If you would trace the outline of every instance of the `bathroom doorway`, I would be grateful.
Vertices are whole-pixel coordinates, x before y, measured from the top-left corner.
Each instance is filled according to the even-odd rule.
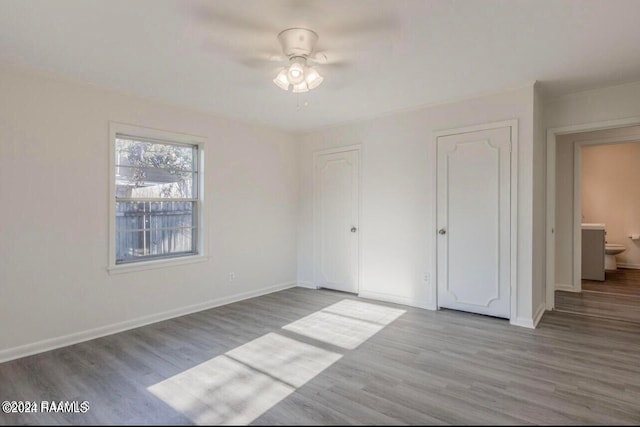
[[[556,137],[555,188],[555,310],[595,317],[632,321],[640,323],[640,184],[640,125],[562,135]]]

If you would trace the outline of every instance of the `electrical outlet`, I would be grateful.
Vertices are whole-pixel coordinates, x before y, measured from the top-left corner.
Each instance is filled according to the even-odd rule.
[[[234,272],[230,272],[229,275],[229,282],[233,282],[235,279],[235,274]]]
[[[429,283],[430,281],[430,273],[425,273],[423,278],[424,282]]]

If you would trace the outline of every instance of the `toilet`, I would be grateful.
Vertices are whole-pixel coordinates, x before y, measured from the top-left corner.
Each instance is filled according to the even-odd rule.
[[[605,270],[617,270],[616,255],[620,254],[626,249],[624,245],[612,243],[605,243]]]

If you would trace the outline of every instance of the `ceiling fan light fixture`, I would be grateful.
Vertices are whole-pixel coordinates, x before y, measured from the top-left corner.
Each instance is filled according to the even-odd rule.
[[[302,93],[310,91],[306,81],[303,80],[302,82],[294,85],[293,86],[292,92],[295,93]]]
[[[278,87],[286,91],[288,91],[290,83],[289,82],[287,75],[287,69],[285,68],[281,70],[273,81]]]
[[[283,52],[289,59],[289,64],[283,69],[281,69],[273,81],[279,88],[288,91],[291,85],[293,93],[304,93],[319,86],[324,80],[317,70],[307,64],[308,60],[314,51],[314,47],[318,39],[318,35],[314,31],[303,28],[290,28],[281,32],[278,36]],[[326,62],[326,55],[322,54],[324,57]]]
[[[314,89],[320,85],[323,81],[323,77],[319,74],[317,70],[311,67],[308,67],[305,76],[305,80],[307,84],[309,89]]]

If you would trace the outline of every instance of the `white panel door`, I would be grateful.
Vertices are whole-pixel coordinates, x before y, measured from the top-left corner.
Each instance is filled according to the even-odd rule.
[[[437,254],[438,306],[506,318],[510,318],[510,186],[511,128],[506,127],[440,137],[437,146],[437,223],[438,227],[437,244]]]
[[[359,150],[351,150],[317,155],[315,161],[314,186],[315,207],[314,211],[315,267],[316,286],[354,293],[358,293],[358,224],[359,176]]]

